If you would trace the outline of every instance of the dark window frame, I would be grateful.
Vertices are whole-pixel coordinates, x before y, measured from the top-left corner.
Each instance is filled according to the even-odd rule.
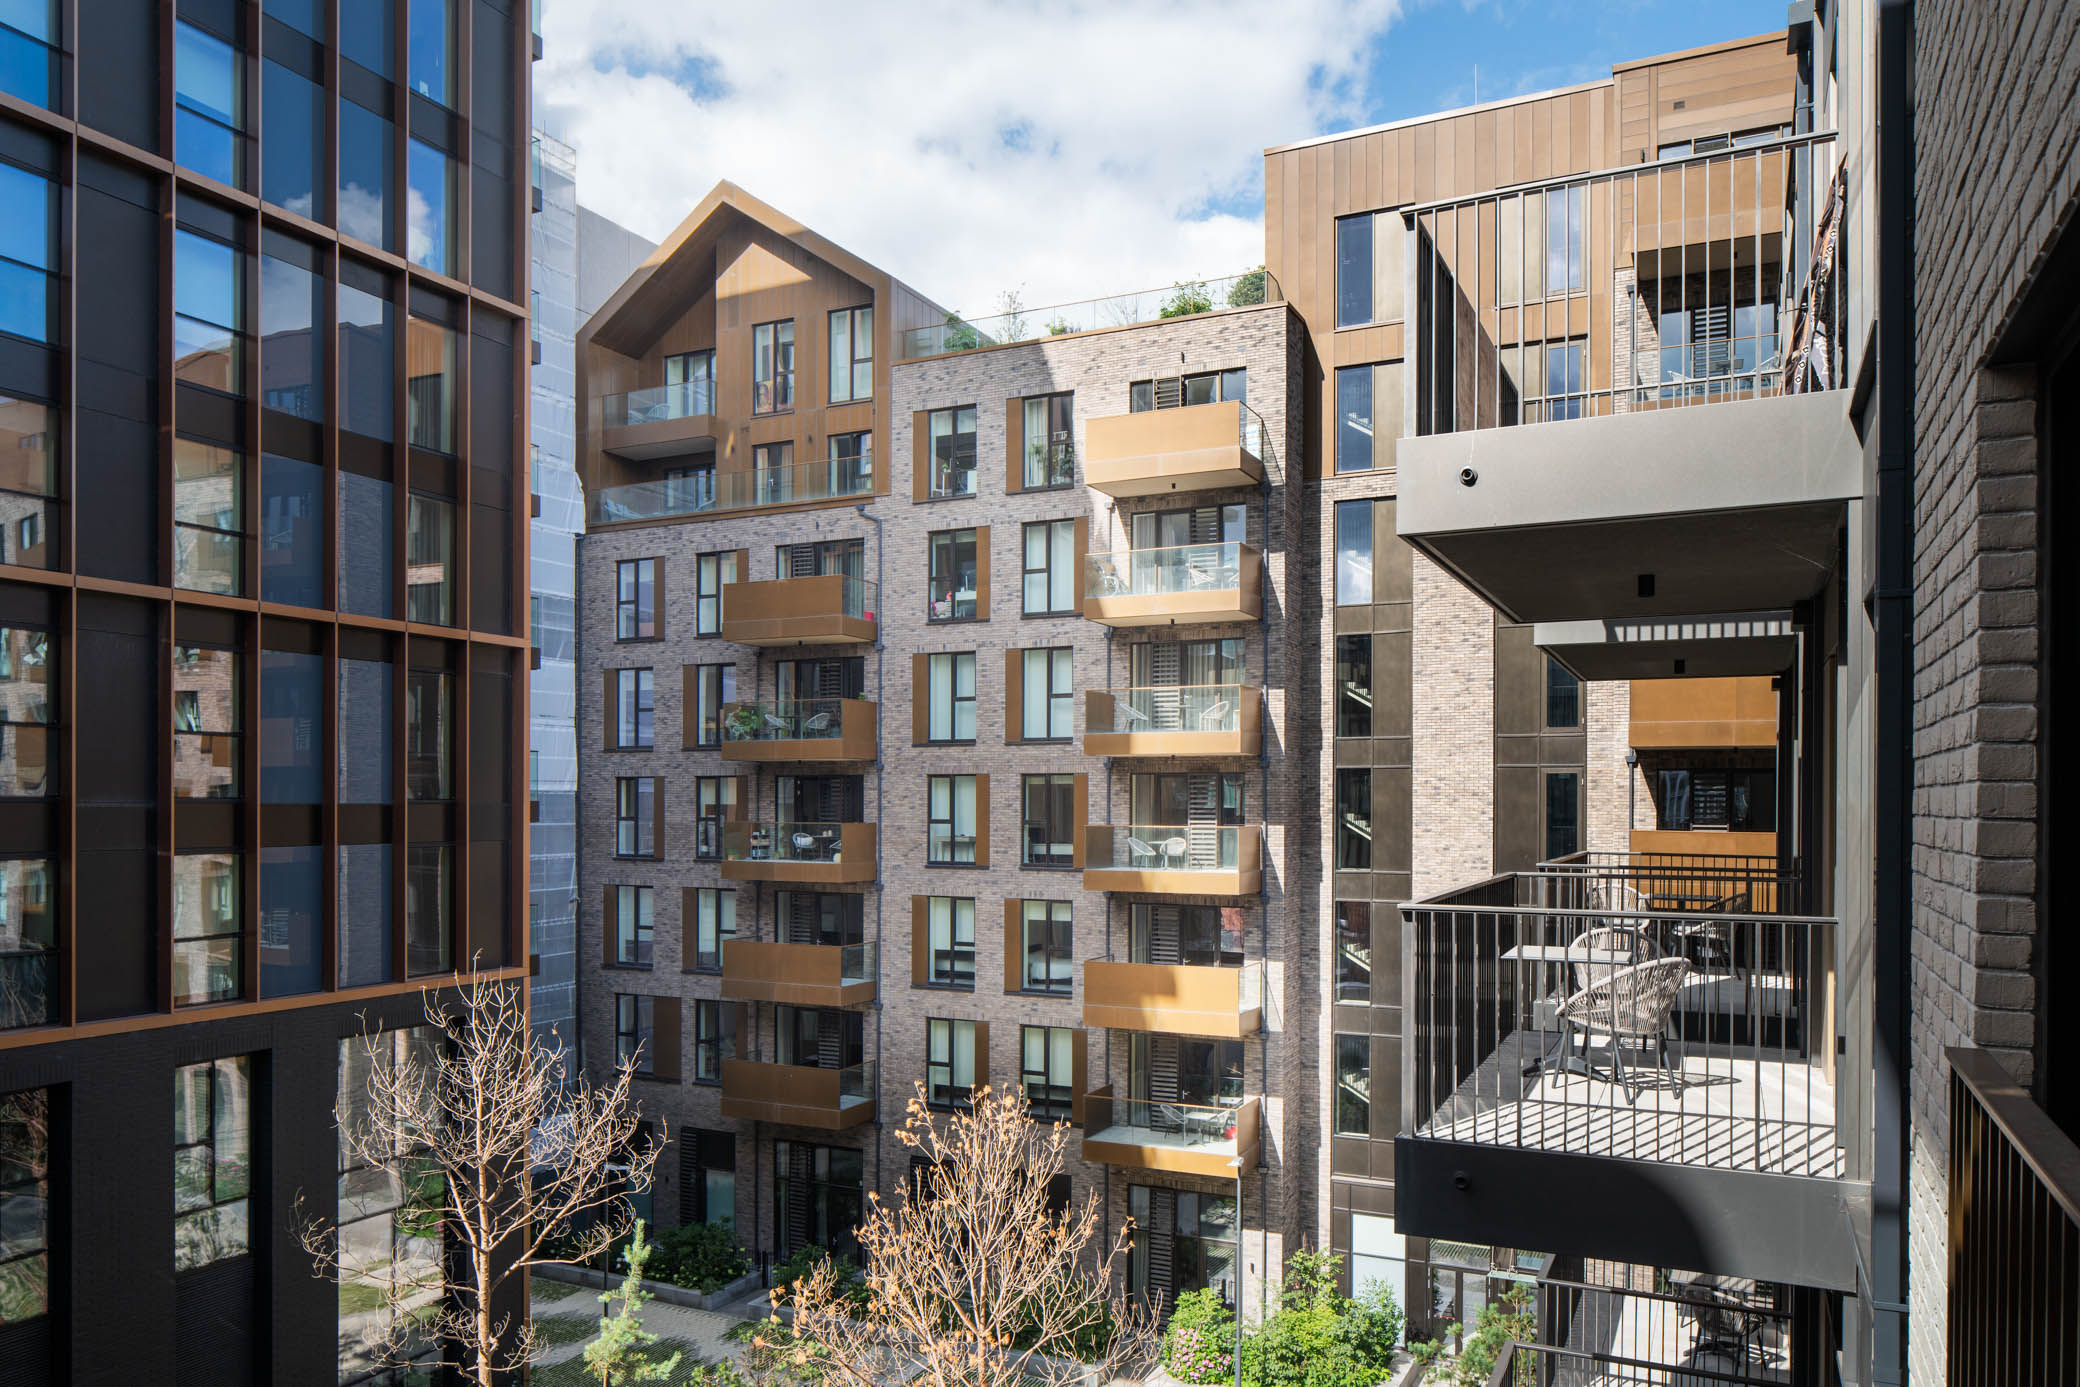
[[[970,992],[975,991],[977,898],[956,896],[927,896],[926,901],[926,946],[928,953],[926,976],[928,985],[935,988]],[[936,934],[934,904],[946,902],[946,932],[943,948]],[[964,904],[966,908],[964,919],[961,908]]]
[[[755,417],[791,412],[795,406],[795,388],[797,335],[792,317],[753,324],[751,350],[752,412]],[[771,375],[761,376],[759,360],[761,333],[766,335],[766,348],[770,354]],[[786,329],[786,342],[781,341],[782,327]]]
[[[1074,518],[1063,518],[1023,522],[1020,533],[1021,583],[1021,615],[1030,618],[1081,616],[1081,608],[1076,599],[1077,576],[1074,571]],[[1071,539],[1070,560],[1071,570],[1066,579],[1067,605],[1060,607],[1049,605],[1036,609],[1030,604],[1029,596],[1034,577],[1039,576],[1051,602],[1055,583],[1053,564],[1057,528],[1067,526]],[[1036,530],[1044,531],[1042,564],[1037,568],[1031,565],[1032,537]]]
[[[1075,1095],[1073,1028],[1021,1024],[1019,1038],[1021,1083],[1032,1118],[1037,1122],[1067,1121],[1072,1117]],[[1057,1032],[1070,1035],[1071,1055],[1068,1072],[1058,1076],[1051,1069],[1054,1052],[1054,1037]],[[1028,1063],[1029,1047],[1034,1034],[1039,1032],[1042,1055],[1042,1068],[1036,1070]]]
[[[616,969],[648,970],[654,967],[655,951],[655,889],[651,886],[635,884],[615,884],[614,918],[609,924],[613,938]]]
[[[1073,901],[1022,897],[1020,904],[1021,991],[1038,995],[1071,996],[1074,991],[1073,967],[1075,959],[1073,917]],[[1037,956],[1042,965],[1036,982],[1034,936],[1037,925],[1041,937]],[[1056,982],[1056,963],[1067,965],[1063,980]],[[1046,908],[1045,916],[1036,919],[1032,909],[1037,906]]]
[[[957,856],[945,857],[935,855],[934,844],[942,840],[952,848],[960,837],[958,782],[965,779],[971,782],[975,807],[979,812],[982,792],[978,776],[972,773],[949,773],[927,775],[927,866],[976,866],[977,824],[973,817],[967,825],[968,855],[965,861]],[[946,782],[946,817],[940,817],[935,801],[939,782]]]
[[[608,745],[611,750],[650,750],[655,748],[655,670],[649,667],[620,667],[613,670],[614,682],[613,706],[608,714],[612,737]],[[621,719],[624,679],[632,680],[630,713],[632,721],[630,727],[624,728]]]
[[[1082,827],[1073,822],[1075,773],[1062,772],[1022,773],[1020,781],[1021,830],[1020,865],[1024,868],[1058,869],[1074,867],[1075,846]],[[1035,854],[1035,842],[1066,845],[1067,851]],[[1042,791],[1042,818],[1033,815],[1035,788]],[[1051,824],[1049,820],[1058,808],[1072,820],[1065,824]],[[1066,829],[1066,837],[1053,833],[1059,829]]]
[[[656,577],[659,560],[652,557],[616,561],[616,642],[627,642],[663,639],[661,615],[656,604]]]
[[[656,776],[615,777],[615,856],[621,858],[656,858],[659,854],[655,831]]]

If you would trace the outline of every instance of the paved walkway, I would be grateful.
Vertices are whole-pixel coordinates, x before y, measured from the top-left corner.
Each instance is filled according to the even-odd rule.
[[[533,1378],[538,1387],[562,1387],[590,1382],[582,1361],[583,1346],[595,1337],[602,1308],[596,1289],[549,1281],[538,1276],[533,1279],[532,1316],[555,1345],[546,1350],[535,1366]],[[745,1345],[726,1340],[727,1332],[741,1322],[762,1317],[748,1298],[718,1311],[707,1311],[651,1300],[640,1313],[645,1329],[659,1336],[658,1351],[665,1354],[677,1349],[684,1354],[681,1373],[674,1381],[681,1380],[693,1364],[741,1359]]]

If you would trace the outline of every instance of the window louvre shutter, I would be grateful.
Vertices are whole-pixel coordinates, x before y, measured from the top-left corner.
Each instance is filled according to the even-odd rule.
[[[990,526],[980,526],[975,528],[976,562],[976,620],[987,620],[989,616],[990,592]]]
[[[1023,900],[1010,897],[1003,902],[1004,930],[1004,989],[1007,993],[1022,991],[1024,981]]]
[[[983,774],[975,776],[975,835],[976,839],[974,865],[987,866],[989,862],[990,836],[990,816],[989,775]]]
[[[912,443],[913,501],[922,502],[928,498],[929,460],[929,411],[914,411],[912,415]]]
[[[1014,397],[1006,401],[1006,492],[1015,494],[1023,490],[1024,418],[1024,398]]]
[[[1004,738],[1007,743],[1025,740],[1026,734],[1023,723],[1024,650],[1015,648],[1005,651]]]
[[[914,653],[912,657],[912,745],[925,745],[929,740],[930,689],[929,682],[929,653]]]
[[[653,1025],[652,1042],[655,1052],[650,1058],[650,1068],[654,1078],[677,1081],[681,1075],[682,1030],[681,1023],[681,1000],[676,997],[661,996],[653,998]]]
[[[925,986],[929,981],[929,897],[914,894],[911,898],[911,981],[913,986]]]

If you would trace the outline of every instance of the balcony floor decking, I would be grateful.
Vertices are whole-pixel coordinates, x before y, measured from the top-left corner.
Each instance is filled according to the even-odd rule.
[[[1589,1323],[1587,1301],[1568,1327],[1564,1347],[1580,1352],[1609,1354],[1632,1362],[1603,1362],[1555,1354],[1537,1359],[1551,1370],[1548,1387],[1638,1387],[1650,1383],[1687,1383],[1683,1369],[1697,1369],[1700,1382],[1735,1383],[1751,1387],[1791,1383],[1787,1348],[1774,1328],[1758,1329],[1737,1351],[1733,1344],[1708,1340],[1694,1311],[1666,1301],[1624,1298],[1615,1322]],[[1645,1369],[1640,1362],[1669,1366]]]

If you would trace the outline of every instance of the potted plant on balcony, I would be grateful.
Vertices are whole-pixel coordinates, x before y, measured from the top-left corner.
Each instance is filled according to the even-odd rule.
[[[731,710],[725,721],[726,735],[732,740],[751,740],[757,737],[763,725],[761,716],[755,708],[749,705],[739,705]]]

